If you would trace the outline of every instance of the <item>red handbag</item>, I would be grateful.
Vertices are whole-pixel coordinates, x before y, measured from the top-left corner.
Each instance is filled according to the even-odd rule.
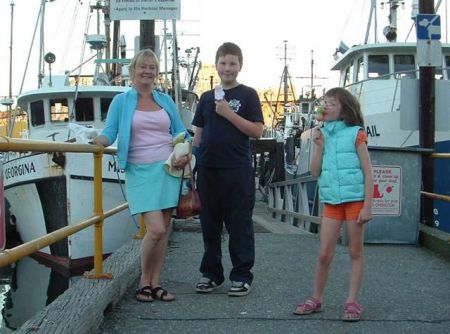
[[[201,204],[199,196],[196,187],[195,182],[195,178],[191,169],[191,162],[188,163],[189,168],[190,178],[190,184],[186,194],[182,194],[182,191],[184,179],[184,168],[182,174],[180,187],[179,194],[179,200],[178,205],[176,210],[176,214],[177,218],[184,219],[197,215],[201,213]]]

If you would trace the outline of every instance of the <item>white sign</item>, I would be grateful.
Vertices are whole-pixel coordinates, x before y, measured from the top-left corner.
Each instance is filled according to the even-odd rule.
[[[373,181],[374,185],[373,196],[373,204],[372,211],[373,215],[392,216],[400,216],[401,212],[401,203],[402,181],[402,171],[400,166],[385,166],[376,165],[372,166],[373,172]]]
[[[180,19],[180,0],[110,0],[110,16],[111,20],[154,20],[158,19],[163,20]]]

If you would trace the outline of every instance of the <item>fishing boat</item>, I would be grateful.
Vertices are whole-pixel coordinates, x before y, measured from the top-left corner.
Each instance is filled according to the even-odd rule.
[[[107,59],[109,45],[105,36],[100,30],[99,18],[95,34],[85,34],[84,38],[94,55],[72,71],[62,74],[52,75],[51,66],[56,56],[52,53],[46,53],[43,58],[48,68],[48,74],[40,76],[38,88],[21,94],[17,97],[17,106],[28,114],[29,128],[22,138],[60,142],[87,143],[99,134],[105,123],[109,105],[114,96],[129,89],[128,65],[131,59],[127,58],[123,38],[114,35],[114,40],[121,40],[121,59]],[[74,224],[90,217],[93,213],[93,154],[65,153],[42,153],[22,154],[10,153],[5,155],[3,166],[5,196],[7,215],[14,223],[23,242],[29,241],[66,226]],[[33,254],[41,261],[58,268],[65,273],[76,274],[91,266],[94,252],[94,230],[92,226]],[[103,251],[105,256],[113,252],[133,237],[138,230],[138,223],[127,211],[123,211],[106,219],[103,228]],[[126,201],[123,171],[118,169],[114,155],[104,155],[103,160],[103,202],[104,210],[110,209]],[[191,89],[196,77],[190,75],[190,85],[182,89],[178,78],[169,86],[160,85],[161,89],[173,94],[185,124],[190,126],[197,98]],[[93,0],[89,13],[109,13],[106,2]],[[176,31],[172,31],[169,45],[164,34],[164,47],[176,50]],[[94,73],[82,75],[81,66],[89,62],[94,64]],[[173,76],[179,76],[178,63],[174,61],[175,65],[170,72],[166,69],[162,75],[169,73]],[[114,65],[115,73],[102,70],[105,64]],[[40,11],[43,15],[46,1],[42,0]],[[192,73],[198,73],[192,66],[188,66]],[[109,27],[105,25],[104,32],[108,32]],[[77,2],[77,6],[82,6],[82,2]],[[161,82],[168,83],[162,77]],[[45,73],[44,68],[38,73]],[[173,59],[178,59],[175,53]]]
[[[389,6],[390,25],[384,29],[387,42],[367,42],[370,24],[367,28],[366,40],[364,44],[348,47],[342,42],[335,53],[336,61],[332,69],[340,72],[339,86],[344,87],[353,93],[360,101],[364,115],[366,130],[369,140],[369,147],[414,148],[419,147],[419,78],[419,67],[423,61],[419,43],[397,41],[397,11],[402,1],[385,1]],[[435,65],[435,138],[434,152],[449,153],[450,147],[450,44],[442,42],[433,54]],[[450,181],[447,176],[450,166],[449,160],[434,161],[435,174],[434,193],[450,195]],[[301,134],[301,150],[297,163],[298,167],[297,175],[306,175],[309,171],[311,136],[311,126]],[[444,231],[450,232],[450,207],[449,202],[434,200],[434,226]],[[380,3],[372,1],[369,22]],[[412,1],[414,12],[411,16],[417,23],[417,1]],[[314,113],[310,112],[307,124],[314,125]],[[431,30],[430,21],[419,24],[428,24],[427,28]]]

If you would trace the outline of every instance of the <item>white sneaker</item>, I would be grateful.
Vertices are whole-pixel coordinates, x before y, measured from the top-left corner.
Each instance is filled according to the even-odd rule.
[[[216,283],[210,279],[206,277],[201,277],[199,281],[196,286],[196,291],[199,293],[209,293],[218,288],[221,285]]]
[[[232,285],[228,292],[228,295],[231,296],[244,296],[249,294],[251,290],[251,286],[247,283],[241,282],[232,281]]]

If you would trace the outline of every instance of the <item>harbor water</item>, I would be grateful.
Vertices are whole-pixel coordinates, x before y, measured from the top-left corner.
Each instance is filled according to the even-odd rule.
[[[0,325],[0,334],[12,333],[24,323],[42,309],[53,301],[73,284],[80,276],[66,277],[52,269],[40,264],[34,258],[26,257],[13,265],[0,269],[0,306],[2,318]]]

